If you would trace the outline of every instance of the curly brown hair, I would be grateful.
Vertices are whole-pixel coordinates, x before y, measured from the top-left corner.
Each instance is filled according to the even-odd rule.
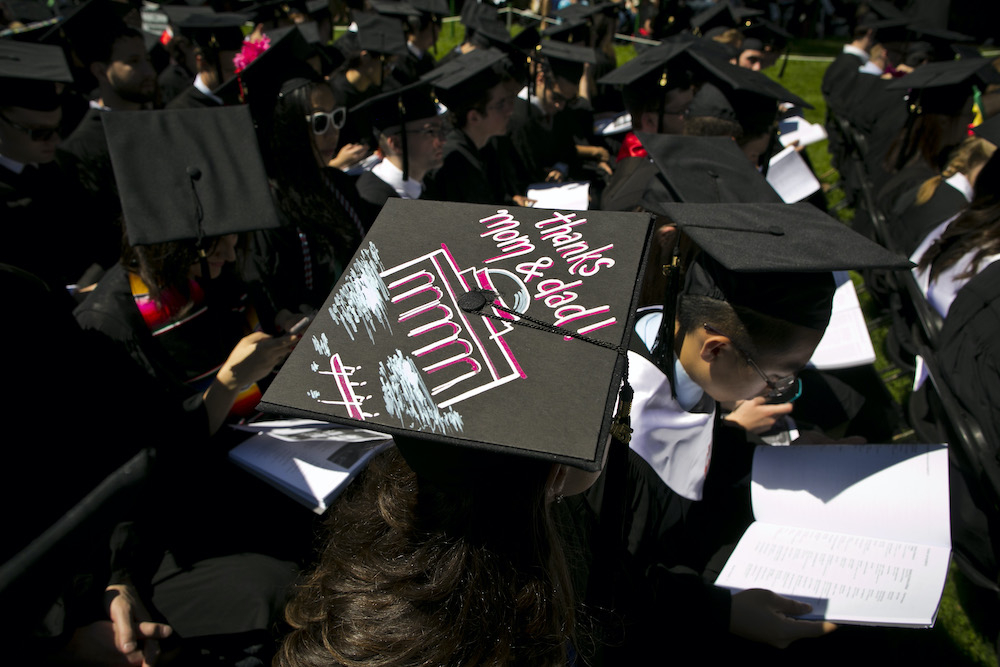
[[[298,586],[285,614],[293,630],[286,638],[274,663],[280,667],[357,666],[374,667],[464,665],[566,665],[569,646],[574,643],[573,596],[563,552],[549,515],[544,493],[551,464],[504,455],[482,453],[491,461],[484,474],[452,475],[447,481],[416,475],[395,447],[379,455],[330,510],[329,536],[317,565]]]

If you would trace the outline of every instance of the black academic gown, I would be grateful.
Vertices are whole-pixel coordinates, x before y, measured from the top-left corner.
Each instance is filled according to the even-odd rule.
[[[161,93],[161,99],[164,104],[168,103],[191,86],[191,83],[195,76],[185,68],[178,64],[170,64],[158,75],[158,82]]]
[[[0,205],[2,224],[2,241],[0,245],[0,261],[17,266],[39,277],[54,290],[64,293],[65,285],[76,284],[93,263],[103,263],[111,248],[120,247],[120,235],[97,234],[89,224],[89,200],[85,192],[65,170],[54,161],[36,167],[28,165],[20,175],[0,165]]]
[[[570,176],[578,176],[578,164],[573,133],[574,127],[572,123],[546,121],[540,109],[530,102],[517,98],[509,125],[508,132],[512,145],[525,172],[522,176],[524,182],[519,183],[518,192],[525,192],[530,184],[544,182],[547,176],[557,163],[562,163],[568,167]]]
[[[458,129],[452,129],[447,136],[444,152],[444,161],[442,166],[433,172],[425,179],[426,188],[423,199],[501,205],[508,201],[498,160],[491,157],[485,148],[481,152],[464,132]]]
[[[386,202],[390,198],[399,198],[398,193],[387,183],[370,171],[361,173],[356,183],[357,192],[363,203],[362,209],[366,224],[369,228]]]
[[[897,209],[889,213],[887,222],[892,246],[907,256],[913,254],[921,243],[939,224],[957,215],[965,209],[969,203],[963,193],[943,181],[935,191],[931,199],[921,205],[914,203],[919,187],[913,188],[899,198]]]

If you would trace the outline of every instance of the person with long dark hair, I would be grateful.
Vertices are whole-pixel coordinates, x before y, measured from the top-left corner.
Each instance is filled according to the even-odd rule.
[[[251,265],[248,270],[255,285],[261,289],[273,310],[268,318],[280,330],[287,330],[303,317],[319,308],[367,231],[359,212],[353,180],[342,171],[326,165],[337,153],[339,133],[346,116],[346,110],[335,97],[329,85],[303,67],[280,85],[267,122],[258,117],[262,142],[267,141],[267,165],[282,227],[277,229],[261,231],[254,235]]]

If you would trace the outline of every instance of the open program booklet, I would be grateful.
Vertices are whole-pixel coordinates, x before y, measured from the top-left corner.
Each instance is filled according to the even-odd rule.
[[[943,445],[827,445],[819,446],[757,447],[754,458],[751,491],[755,522],[747,529],[715,584],[736,591],[760,587],[811,604],[814,610],[806,618],[818,618],[840,623],[913,627],[933,626],[946,578],[951,553],[947,448]]]
[[[280,420],[252,424],[235,428],[257,433],[229,451],[229,457],[233,462],[319,514],[323,513],[337,496],[364,467],[373,456],[391,443],[391,438],[385,434],[363,429],[343,427],[324,422],[308,420]]]

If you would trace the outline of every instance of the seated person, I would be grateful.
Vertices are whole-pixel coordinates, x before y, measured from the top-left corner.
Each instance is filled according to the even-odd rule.
[[[83,328],[98,330],[119,343],[132,358],[179,400],[206,415],[205,433],[216,433],[232,411],[246,415],[252,411],[260,394],[257,386],[289,352],[297,337],[273,338],[257,329],[256,314],[230,265],[237,259],[238,233],[277,224],[259,155],[246,149],[255,145],[249,112],[241,107],[214,110],[191,110],[182,114],[150,111],[139,114],[109,114],[105,123],[120,191],[134,193],[123,202],[128,243],[120,264],[111,269],[75,313]],[[146,156],[134,150],[133,137],[143,135],[146,147],[163,147],[157,170],[136,163]],[[244,146],[237,162],[219,158],[235,146]]]
[[[241,27],[248,20],[242,14],[193,14],[178,23],[181,33],[195,45],[194,52],[197,74],[189,86],[174,97],[165,107],[169,109],[214,107],[224,105],[222,98],[215,92],[235,75],[234,57],[240,52],[244,39]]]
[[[366,226],[370,226],[388,198],[418,199],[423,195],[425,175],[443,164],[445,136],[444,120],[439,114],[429,84],[419,83],[384,94],[365,103],[360,111],[369,117],[382,160],[368,171],[362,173],[356,184],[359,195],[367,205]]]
[[[763,402],[788,402],[801,390],[797,376],[819,343],[830,316],[835,285],[830,273],[806,268],[816,266],[824,269],[906,265],[904,260],[865,240],[807,204],[742,204],[662,204],[662,213],[681,228],[694,244],[694,257],[670,269],[668,279],[684,282],[666,290],[667,310],[652,309],[638,320],[629,363],[634,390],[631,446],[651,467],[667,489],[663,501],[675,517],[673,551],[664,561],[705,571],[719,546],[735,542],[750,520],[745,487],[752,449],[744,429],[731,427],[741,422],[740,409],[727,420],[719,418],[718,402],[746,401],[743,414],[770,407]],[[709,606],[724,608],[712,617],[721,621],[704,630],[709,636],[724,637],[727,629],[738,636],[777,645],[818,632],[820,628],[787,618],[773,624],[774,600],[756,599],[748,590]],[[790,258],[789,237],[754,234],[762,224],[777,225],[801,241]],[[661,232],[667,258],[679,242],[675,231],[668,228]]]
[[[515,98],[507,71],[508,61],[498,50],[477,49],[432,72],[432,84],[451,114],[452,128],[446,137],[443,165],[427,176],[425,198],[445,201],[502,204],[513,201],[525,202],[524,193],[513,192],[513,179],[504,173],[505,167],[497,153],[489,149],[490,138],[506,135],[513,110]]]

